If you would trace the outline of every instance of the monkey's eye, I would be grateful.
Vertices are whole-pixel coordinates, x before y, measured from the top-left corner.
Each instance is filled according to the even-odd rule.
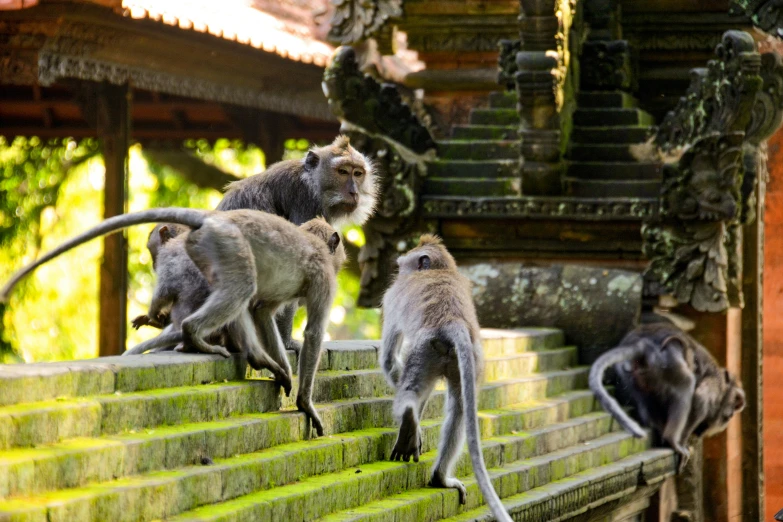
[[[364,175],[364,171],[357,169],[358,170],[354,170],[354,176],[358,178]]]
[[[338,168],[338,173],[345,176],[350,175],[350,173],[348,169],[344,168],[340,168],[339,170]]]

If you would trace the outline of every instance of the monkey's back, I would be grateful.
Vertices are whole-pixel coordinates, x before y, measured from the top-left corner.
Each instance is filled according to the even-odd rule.
[[[436,329],[446,324],[457,322],[464,323],[470,331],[472,341],[478,334],[478,322],[471,294],[471,285],[469,280],[457,272],[449,270],[423,270],[399,276],[384,297],[384,313],[399,314],[403,319],[403,324],[410,325],[411,330],[426,329]]]
[[[286,160],[273,164],[263,172],[229,184],[223,198],[215,210],[223,210],[252,209],[266,212],[277,215],[300,224],[323,213],[318,202],[317,198],[301,198],[302,193],[312,192],[312,188],[300,174],[303,163],[299,160]],[[304,204],[306,208],[297,208],[297,216],[291,216],[289,203],[296,200],[300,205]]]

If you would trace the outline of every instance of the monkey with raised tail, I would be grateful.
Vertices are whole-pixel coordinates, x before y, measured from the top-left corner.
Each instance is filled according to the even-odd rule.
[[[336,275],[345,260],[345,252],[338,233],[323,219],[310,220],[299,227],[280,217],[254,210],[212,211],[178,208],[160,208],[112,217],[60,246],[17,272],[0,292],[0,302],[6,302],[10,292],[19,280],[41,264],[87,241],[133,225],[154,222],[176,223],[190,227],[184,240],[187,254],[208,282],[210,293],[203,305],[181,321],[180,340],[200,352],[230,356],[226,348],[206,342],[208,336],[224,328],[235,344],[247,352],[248,362],[256,369],[269,368],[288,395],[292,386],[291,369],[274,318],[275,311],[282,305],[300,299],[304,300],[308,318],[299,366],[300,384],[296,401],[298,409],[307,415],[319,436],[323,435],[322,423],[312,403],[312,389],[330,309],[336,290]],[[252,301],[255,319],[250,316]]]
[[[321,215],[336,228],[349,223],[361,225],[371,216],[376,203],[378,185],[373,162],[350,145],[347,136],[338,136],[330,145],[311,149],[303,160],[286,160],[275,163],[262,173],[229,184],[226,193],[216,210],[254,209],[276,214],[298,225]],[[181,308],[197,307],[201,304],[187,301],[191,297],[209,292],[203,281],[200,288],[176,289],[185,285],[200,284],[187,275],[194,271],[186,256],[170,256],[172,266],[157,268],[158,284],[163,284],[171,295],[177,295]],[[291,338],[293,318],[297,308],[296,303],[290,303],[279,310],[275,320],[286,348],[299,352],[301,345]],[[131,352],[138,353],[166,342],[164,337],[146,342],[133,348]],[[150,254],[155,258],[152,248],[160,248],[157,242],[150,241]],[[153,324],[144,321],[144,315],[134,320],[134,324]],[[177,234],[182,229],[170,229]]]
[[[442,427],[437,459],[432,472],[430,486],[458,489],[461,504],[466,502],[466,488],[452,473],[467,432],[468,449],[479,486],[495,517],[502,522],[511,522],[510,518],[493,488],[484,461],[480,443],[477,410],[477,386],[483,367],[483,352],[478,321],[472,299],[470,281],[458,272],[454,259],[436,236],[423,234],[418,245],[398,259],[399,274],[383,298],[383,326],[380,364],[388,382],[397,389],[393,409],[395,417],[400,424],[399,434],[391,455],[392,460],[418,461],[421,451],[420,414],[437,381],[443,377],[447,384],[446,418]]]
[[[680,471],[685,468],[690,456],[688,441],[691,435],[712,435],[724,431],[732,417],[745,407],[745,395],[739,380],[725,368],[720,368],[710,353],[690,336],[672,324],[662,322],[640,325],[627,334],[618,346],[601,355],[592,365],[588,384],[603,407],[628,431],[637,437],[646,436],[643,428],[623,410],[617,401],[607,391],[602,382],[605,371],[613,365],[618,381],[618,393],[626,393],[642,424],[650,428],[680,455]]]

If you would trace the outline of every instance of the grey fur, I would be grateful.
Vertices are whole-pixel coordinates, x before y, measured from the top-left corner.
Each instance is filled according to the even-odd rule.
[[[347,137],[339,136],[328,146],[312,149],[304,159],[277,162],[261,173],[230,184],[217,210],[254,209],[278,215],[298,225],[321,215],[336,228],[344,223],[363,224],[373,212],[377,195],[377,182],[373,163],[351,146]],[[291,338],[293,318],[298,307],[296,303],[290,303],[280,308],[276,317],[278,328],[286,348],[299,352],[301,344]],[[167,271],[166,277],[173,277],[172,281],[162,283],[169,286],[179,284],[176,273],[181,271],[183,279],[193,269],[183,265]],[[209,291],[204,283],[191,280],[188,284],[200,283],[201,287],[190,292],[203,294]],[[158,273],[158,282],[164,274]],[[339,170],[345,170],[347,174],[341,174]],[[190,260],[185,256],[185,264]]]
[[[308,416],[319,435],[323,435],[323,427],[312,403],[312,387],[321,352],[321,345],[336,287],[336,275],[345,259],[345,253],[337,233],[322,219],[314,219],[298,227],[279,217],[263,212],[248,210],[210,212],[190,209],[167,208],[155,209],[113,217],[59,247],[39,260],[17,272],[3,290],[4,297],[19,279],[44,262],[86,241],[135,224],[161,222],[184,224],[193,229],[184,237],[186,252],[210,284],[211,292],[203,305],[181,321],[183,342],[203,353],[212,353],[229,356],[227,349],[206,342],[208,336],[225,327],[236,344],[246,349],[249,363],[255,368],[268,368],[289,394],[292,384],[291,370],[273,318],[275,311],[283,304],[300,299],[305,299],[308,317],[304,343],[299,361],[300,384],[296,401],[298,408]],[[261,336],[260,343],[256,330],[256,324]]]
[[[626,395],[635,408],[642,424],[649,427],[680,455],[680,469],[683,469],[689,458],[688,441],[691,435],[710,435],[724,431],[733,415],[744,408],[745,396],[741,384],[726,368],[720,368],[710,353],[690,336],[669,322],[640,325],[624,337],[619,346],[605,353],[594,362],[589,377],[589,386],[606,410],[611,413],[623,427],[638,437],[645,436],[641,426],[633,420],[607,392],[602,382],[606,369],[613,366],[618,379],[618,394]]]
[[[478,323],[471,296],[470,282],[457,272],[454,260],[437,239],[424,235],[418,246],[398,259],[399,275],[384,297],[383,304],[384,319],[380,363],[387,379],[397,390],[394,405],[394,414],[400,425],[399,435],[391,455],[392,460],[418,461],[421,450],[420,414],[437,381],[443,376],[447,384],[446,419],[442,428],[437,458],[430,481],[431,486],[454,488],[459,491],[461,503],[465,503],[466,490],[463,484],[453,476],[453,468],[467,434],[468,449],[479,486],[495,517],[502,522],[511,522],[510,518],[493,488],[483,459],[478,426],[476,386],[483,368],[483,354]]]

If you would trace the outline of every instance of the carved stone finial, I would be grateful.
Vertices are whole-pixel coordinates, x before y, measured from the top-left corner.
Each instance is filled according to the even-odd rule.
[[[505,40],[500,40],[498,45],[499,49],[498,64],[498,83],[508,91],[515,90],[515,75],[518,70],[516,62],[516,55],[522,48],[522,44],[521,40]]]
[[[630,46],[626,40],[616,40],[610,41],[597,40],[584,42],[580,59],[581,88],[585,90],[607,90],[616,89],[630,91],[636,89],[635,80],[636,76],[633,71]]]
[[[328,40],[333,43],[343,45],[357,43],[373,36],[378,33],[390,19],[401,17],[403,0],[331,0],[335,8],[335,12],[330,22],[330,27],[328,35]]]
[[[359,70],[354,49],[346,46],[337,49],[330,63],[326,68],[322,85],[331,110],[339,119],[360,127],[369,133],[383,135],[393,139],[416,153],[423,153],[437,146],[429,131],[418,119],[407,104],[403,102],[394,84],[381,84]]]
[[[745,131],[749,124],[757,93],[763,82],[759,75],[761,60],[751,36],[743,31],[727,31],[715,51],[717,58],[709,61],[706,68],[691,70],[691,83],[686,94],[666,116],[659,128],[655,141],[658,146],[667,151],[688,145],[709,132],[724,132]]]

